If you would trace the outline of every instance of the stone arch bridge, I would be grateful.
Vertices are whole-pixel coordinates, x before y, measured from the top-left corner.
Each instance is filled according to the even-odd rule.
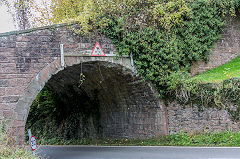
[[[25,125],[29,111],[30,106],[42,88],[46,85],[54,89],[57,93],[61,93],[65,91],[67,86],[72,85],[79,91],[83,91],[91,98],[98,98],[101,107],[107,108],[106,112],[111,111],[116,114],[111,117],[102,115],[103,136],[108,137],[143,137],[167,134],[166,121],[162,104],[157,97],[156,93],[149,83],[142,82],[140,77],[137,76],[130,57],[121,57],[117,59],[114,57],[115,50],[113,45],[109,39],[101,35],[96,36],[92,35],[86,38],[75,34],[66,26],[60,25],[53,27],[48,27],[9,33],[1,35],[0,44],[0,117],[11,120],[11,129],[18,143],[24,142],[24,137]],[[98,42],[107,56],[90,56],[96,42]],[[81,71],[84,74],[86,79],[82,85],[78,88]],[[123,115],[123,108],[127,110],[127,115]],[[98,92],[97,96],[93,94],[97,90]]]
[[[53,26],[28,30],[0,34],[0,119],[4,118],[10,120],[10,129],[18,143],[22,143],[24,140],[25,125],[29,111],[30,106],[42,88],[47,85],[60,94],[65,91],[67,86],[71,85],[74,89],[87,94],[89,98],[98,98],[100,105],[105,113],[101,117],[101,123],[103,128],[102,135],[105,137],[148,137],[169,134],[168,128],[172,121],[167,120],[171,115],[167,109],[157,97],[157,94],[149,83],[142,82],[140,77],[137,76],[132,61],[131,57],[121,57],[116,60],[114,56],[115,50],[111,40],[102,35],[96,35],[92,34],[88,37],[83,37],[75,34],[64,25]],[[210,60],[215,62],[208,64],[203,63],[197,64],[192,70],[193,74],[197,73],[196,68],[201,68],[200,71],[219,65],[237,56],[240,51],[240,40],[238,34],[239,29],[239,21],[230,21],[226,31],[213,50]],[[96,42],[98,42],[107,56],[90,56]],[[86,77],[84,83],[78,88],[81,71]],[[109,118],[110,109],[113,115]],[[63,49],[60,48],[61,44],[63,44]],[[94,94],[97,89],[98,95]]]

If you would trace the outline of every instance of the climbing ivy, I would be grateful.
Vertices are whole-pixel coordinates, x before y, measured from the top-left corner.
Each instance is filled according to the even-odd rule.
[[[223,27],[226,23],[225,19],[225,15],[229,14],[234,15],[235,13],[235,7],[239,1],[224,1],[196,0],[192,1],[188,0],[186,6],[189,10],[185,14],[181,14],[181,20],[175,22],[176,19],[171,22],[173,24],[149,25],[142,27],[137,27],[133,30],[124,28],[123,22],[123,18],[115,19],[109,15],[107,16],[108,22],[105,28],[100,27],[100,31],[109,37],[115,45],[118,51],[119,55],[133,54],[134,61],[139,74],[146,80],[150,81],[158,91],[161,97],[164,97],[169,89],[169,77],[172,73],[180,71],[184,72],[189,71],[191,64],[196,61],[207,61],[209,57],[209,52],[213,45],[220,37],[219,33],[221,32]]]
[[[150,81],[162,97],[166,96],[166,93],[169,87],[168,83],[170,74],[179,71],[189,71],[190,67],[193,62],[202,60],[207,61],[209,57],[209,51],[219,37],[221,30],[226,23],[224,18],[229,15],[233,16],[236,14],[236,10],[239,6],[240,0],[148,0],[144,1],[136,0],[125,0],[121,1],[117,0],[63,0],[51,0],[51,4],[47,12],[51,12],[51,17],[42,17],[43,21],[47,21],[50,23],[77,22],[80,26],[71,28],[77,33],[86,34],[90,32],[99,32],[104,34],[111,39],[117,50],[119,55],[128,55],[132,54],[134,59],[136,68],[144,80]],[[37,11],[44,13],[44,9],[32,6]]]
[[[212,107],[213,108],[223,109],[227,110],[229,114],[233,121],[240,121],[240,78],[230,78],[225,80],[218,84],[208,83],[202,83],[196,80],[190,78],[190,74],[181,72],[171,74],[169,80],[169,85],[171,85],[167,93],[168,95],[166,99],[168,101],[177,100],[180,104],[184,106],[189,105],[196,105],[199,111],[203,111],[205,107],[206,108]]]
[[[214,93],[215,101],[216,105],[219,107],[226,109],[228,112],[232,117],[234,121],[239,121],[240,119],[240,79],[238,78],[232,78],[227,80],[226,80],[219,84]]]
[[[133,0],[116,1],[108,0],[99,1],[95,0],[78,0],[74,1],[70,0],[53,0],[52,11],[53,16],[50,20],[54,23],[77,21],[81,27],[73,28],[75,32],[85,34],[94,30],[104,34],[111,39],[117,50],[119,56],[133,54],[134,63],[139,75],[146,81],[150,81],[159,93],[160,97],[167,99],[173,97],[183,104],[183,105],[197,103],[200,111],[204,105],[204,108],[212,105],[227,109],[235,120],[240,120],[239,93],[239,79],[229,79],[218,85],[206,84],[201,84],[197,81],[191,80],[188,73],[192,63],[196,61],[207,61],[209,58],[209,52],[213,45],[220,37],[219,33],[226,24],[225,18],[229,15],[234,16],[237,12],[236,10],[239,6],[240,0],[154,0],[149,0],[145,1]],[[62,102],[70,107],[74,107],[84,114],[77,114],[77,112],[66,113],[65,107],[61,107],[61,103],[56,104],[57,101],[64,101],[64,99],[54,97],[45,89],[41,94],[34,102],[28,118],[27,127],[34,127],[33,120],[39,119],[37,125],[53,120],[52,124],[46,124],[45,129],[41,132],[47,132],[46,135],[52,130],[58,130],[53,135],[64,134],[60,137],[66,138],[71,137],[77,132],[77,127],[76,123],[80,122],[79,116],[97,114],[100,112],[98,107],[92,108],[88,106],[98,105],[97,101],[76,101],[77,97],[69,97],[68,101],[72,101],[72,103]],[[102,132],[98,122],[98,114],[94,119],[97,131],[98,133]],[[81,108],[75,103],[85,103],[88,109]],[[75,132],[69,132],[67,126],[71,126]],[[39,130],[35,125],[35,131]],[[59,131],[59,127],[64,128]],[[33,109],[38,110],[34,113]],[[40,130],[37,134],[41,135]],[[87,137],[87,134],[82,135]]]

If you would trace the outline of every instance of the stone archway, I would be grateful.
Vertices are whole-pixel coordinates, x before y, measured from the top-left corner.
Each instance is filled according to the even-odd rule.
[[[60,59],[57,59],[42,69],[30,83],[19,100],[16,106],[15,113],[16,117],[13,124],[13,129],[16,134],[18,143],[24,142],[24,130],[30,106],[37,95],[43,87],[46,84],[58,93],[62,93],[66,90],[65,86],[73,86],[79,93],[83,92],[87,94],[90,99],[97,96],[93,94],[94,90],[98,92],[97,97],[100,103],[101,119],[102,132],[101,136],[106,137],[128,137],[132,138],[141,137],[148,137],[167,134],[167,131],[165,111],[163,105],[157,97],[156,94],[150,84],[142,82],[140,77],[136,76],[128,58],[121,58],[117,60],[112,57],[65,57],[66,64],[66,68],[61,67]],[[86,80],[80,89],[77,87],[81,68],[86,77]],[[111,116],[107,115],[110,113],[115,114]]]

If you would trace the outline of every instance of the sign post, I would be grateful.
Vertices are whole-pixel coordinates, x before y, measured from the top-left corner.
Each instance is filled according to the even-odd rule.
[[[31,131],[29,128],[28,133],[29,139],[31,150],[34,151],[36,150],[37,146],[36,138],[33,136],[32,137]]]
[[[28,129],[28,133],[29,141],[30,139],[32,135],[31,136],[31,131],[32,130]]]

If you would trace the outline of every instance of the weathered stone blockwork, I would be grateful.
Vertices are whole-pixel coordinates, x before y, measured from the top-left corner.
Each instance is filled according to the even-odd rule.
[[[143,82],[135,75],[135,71],[131,64],[130,58],[120,58],[117,60],[110,56],[116,51],[110,39],[100,35],[90,35],[90,37],[83,37],[76,35],[66,27],[56,27],[38,28],[35,31],[29,30],[13,33],[0,34],[0,119],[6,118],[12,121],[11,129],[19,143],[24,141],[24,129],[30,106],[37,95],[47,82],[51,83],[52,76],[64,73],[69,75],[62,78],[56,78],[54,83],[58,83],[66,84],[66,81],[72,84],[78,80],[79,74],[70,69],[73,66],[80,66],[81,63],[91,66],[83,72],[88,78],[85,83],[86,92],[91,95],[94,89],[98,89],[101,95],[100,101],[102,108],[108,107],[108,110],[102,109],[103,115],[101,121],[103,128],[103,137],[147,137],[160,135],[177,132],[181,130],[202,132],[207,128],[211,131],[216,130],[220,131],[229,128],[237,131],[239,124],[231,121],[226,111],[220,110],[210,109],[203,112],[197,112],[195,108],[188,107],[184,109],[179,105],[175,103],[170,103],[166,109],[163,103],[155,98],[156,92],[147,84]],[[236,57],[240,52],[240,30],[239,17],[232,20],[229,20],[227,28],[213,50],[208,64],[200,63],[194,64],[191,71],[192,75],[220,65]],[[105,53],[109,56],[103,57],[89,57],[94,46],[98,40]],[[60,44],[64,44],[65,60],[65,67],[61,66],[60,53]],[[121,68],[117,72],[109,71],[109,68]],[[102,81],[101,72],[108,83],[103,83],[99,85]],[[60,87],[56,87],[57,91],[65,90]],[[111,116],[106,115],[111,111],[115,115]],[[99,71],[99,68],[104,68],[103,72]],[[107,92],[103,89],[107,88]]]
[[[216,132],[231,130],[237,132],[240,130],[240,123],[236,122],[233,122],[230,116],[226,110],[221,109],[221,110],[214,108],[206,108],[205,107],[203,111],[198,111],[198,109],[196,105],[194,106],[186,105],[185,108],[181,105],[176,102],[170,102],[172,103],[168,103],[167,110],[168,126],[168,130],[170,134],[179,133],[182,129],[184,132],[193,133]]]
[[[9,119],[11,121],[11,129],[18,143],[24,142],[24,129],[30,106],[33,101],[39,92],[49,80],[54,75],[61,72],[67,72],[68,68],[74,65],[78,65],[82,63],[94,62],[98,61],[121,66],[123,70],[130,70],[130,75],[129,77],[132,81],[131,87],[125,88],[120,85],[116,86],[113,82],[124,83],[124,78],[117,80],[119,74],[121,77],[122,72],[115,72],[114,77],[106,70],[106,77],[111,84],[105,85],[109,90],[106,92],[102,91],[102,96],[106,96],[102,102],[102,105],[109,105],[109,108],[121,107],[126,106],[130,108],[134,105],[141,109],[135,112],[136,116],[132,116],[134,111],[130,111],[127,118],[122,115],[122,111],[115,111],[115,116],[111,119],[107,116],[103,117],[101,122],[104,127],[103,134],[106,137],[146,137],[163,134],[167,134],[166,123],[166,119],[164,113],[163,105],[159,102],[155,102],[155,94],[148,85],[138,88],[138,83],[134,84],[135,71],[131,64],[130,58],[121,58],[117,60],[110,56],[116,51],[109,39],[101,35],[91,35],[88,37],[83,37],[76,35],[65,26],[38,28],[34,31],[30,30],[1,34],[0,39],[0,119]],[[109,56],[103,57],[89,57],[94,46],[97,40],[104,51]],[[101,65],[95,65],[96,69],[89,74],[89,85],[85,87],[90,93],[98,85],[96,80],[90,78],[94,75]],[[65,67],[61,66],[60,53],[60,44],[64,44],[65,62]],[[74,81],[71,77],[75,75],[77,78],[79,74],[71,71],[69,77],[65,77],[65,81]],[[126,129],[127,124],[131,124],[131,129]],[[59,83],[64,79],[58,79],[55,83]],[[109,94],[113,97],[107,98]],[[61,90],[60,87],[55,90]],[[102,87],[96,89],[102,90]],[[89,70],[85,70],[87,74]],[[150,102],[148,96],[152,100]],[[118,119],[121,115],[121,120]],[[123,92],[119,91],[118,89],[122,90]]]
[[[97,126],[93,119],[96,119],[97,111],[87,118],[91,121],[87,126],[89,131],[89,137],[120,138],[124,137],[131,138],[143,138],[167,134],[165,112],[163,104],[155,95],[156,94],[152,89],[150,85],[141,81],[141,78],[135,75],[129,70],[118,64],[110,63],[107,61],[100,61],[86,62],[86,61],[80,65],[75,65],[67,67],[65,70],[58,73],[51,78],[46,85],[57,94],[63,94],[68,91],[69,86],[74,86],[74,90],[79,94],[79,98],[83,98],[83,94],[87,94],[90,101],[95,100],[95,104],[91,106],[93,110],[99,109],[100,121]],[[83,84],[79,88],[79,75],[81,72],[85,75],[86,79]],[[119,62],[125,63],[128,58],[120,59]],[[67,58],[68,63],[77,59],[71,58],[71,59]],[[83,134],[79,133],[79,138],[84,137]],[[108,57],[97,57],[103,60]],[[71,94],[72,88],[70,90],[67,94]],[[100,133],[97,131],[100,126]],[[78,107],[82,107],[80,102]],[[84,128],[79,128],[80,132]]]
[[[230,61],[240,55],[240,17],[239,15],[236,17],[232,18],[228,18],[227,25],[224,30],[224,31],[221,35],[221,37],[215,45],[211,52],[209,62],[205,63],[206,62],[198,62],[193,64],[191,68],[191,73],[192,75],[196,75],[198,73],[205,72],[206,70],[214,68],[219,66],[229,61]]]

